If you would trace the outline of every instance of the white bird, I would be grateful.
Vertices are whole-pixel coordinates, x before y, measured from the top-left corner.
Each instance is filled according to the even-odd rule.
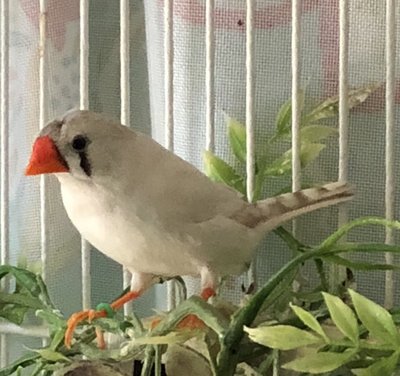
[[[249,266],[256,248],[266,234],[284,222],[304,213],[349,200],[353,195],[348,184],[339,182],[278,196],[251,204],[235,191],[222,184],[213,182],[193,166],[164,148],[148,136],[134,131],[100,114],[88,111],[75,110],[67,113],[60,119],[50,122],[40,133],[34,144],[26,175],[54,173],[60,182],[63,202],[69,218],[84,238],[106,255],[126,267],[132,274],[131,292],[111,306],[116,309],[140,295],[161,277],[166,278],[186,275],[201,276],[202,297],[206,299],[213,295],[219,277],[241,273]],[[75,324],[88,317],[88,311],[75,315],[75,323],[70,325],[66,341],[69,346]]]

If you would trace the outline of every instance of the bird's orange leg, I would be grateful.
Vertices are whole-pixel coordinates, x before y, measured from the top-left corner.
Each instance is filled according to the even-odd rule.
[[[72,341],[74,332],[77,326],[82,322],[86,320],[90,322],[98,318],[104,317],[108,317],[108,312],[104,309],[96,310],[90,309],[92,310],[86,310],[75,313],[70,317],[67,323],[67,328],[65,334],[64,341],[65,345],[69,350]],[[131,300],[135,299],[140,296],[140,293],[135,291],[129,291],[121,297],[116,300],[110,304],[111,309],[114,311],[118,310]],[[96,329],[96,335],[98,342],[99,348],[105,348],[105,344],[104,340],[103,335],[100,329]]]
[[[211,287],[207,287],[202,290],[201,295],[202,298],[207,301],[210,298],[214,296],[216,296],[216,294],[215,290]]]

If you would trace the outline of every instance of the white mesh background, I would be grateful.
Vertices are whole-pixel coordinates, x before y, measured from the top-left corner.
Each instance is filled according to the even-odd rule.
[[[23,253],[32,261],[40,259],[39,196],[39,180],[24,177],[23,170],[28,159],[32,141],[38,130],[38,1],[16,0],[10,3],[11,16],[10,67],[10,116],[11,241],[12,263]],[[177,153],[202,169],[201,156],[205,143],[205,0],[175,0],[175,87],[175,147]],[[131,1],[131,123],[133,127],[152,134],[160,143],[164,141],[163,54],[163,1],[159,0]],[[263,145],[266,133],[273,131],[275,115],[281,104],[289,98],[291,79],[290,62],[291,0],[258,0],[256,10],[256,96],[255,107],[258,144]],[[216,35],[216,152],[232,164],[234,160],[228,149],[223,111],[243,121],[245,116],[245,18],[245,0],[217,0]],[[350,219],[365,215],[384,215],[384,164],[385,134],[384,91],[380,90],[358,110],[350,113],[350,163],[349,180],[357,186],[357,197],[349,207]],[[303,0],[302,37],[302,80],[310,100],[317,101],[337,92],[338,66],[338,0]],[[54,0],[49,2],[48,65],[49,119],[79,104],[79,0]],[[119,116],[119,10],[117,1],[97,0],[90,2],[90,108]],[[49,258],[48,282],[54,302],[67,314],[80,309],[80,238],[66,216],[59,195],[58,182],[50,178]],[[366,0],[351,0],[350,5],[350,85],[358,86],[385,79],[384,49],[384,1]],[[92,253],[92,292],[93,304],[111,299],[120,292],[122,277],[120,267],[97,252]],[[290,253],[275,235],[269,234],[259,252],[255,263],[260,284],[290,258]],[[299,219],[300,240],[311,243],[319,241],[336,227],[337,209],[328,209]],[[338,142],[333,138],[318,160],[304,172],[303,181],[310,183],[337,179]],[[380,300],[383,296],[384,274],[380,272],[355,274],[359,290]],[[134,305],[140,313],[148,313],[152,307],[164,307],[165,288],[155,288]],[[354,231],[349,239],[364,241],[384,241],[384,233],[382,229],[370,228]],[[224,294],[232,299],[240,297],[240,282],[229,282]],[[270,195],[290,183],[271,180],[265,193]],[[13,339],[12,357],[18,356],[21,342]],[[384,261],[382,257],[363,256],[370,261]],[[190,291],[196,291],[196,282],[189,280]],[[35,346],[25,338],[21,341],[30,347]],[[395,103],[400,102],[398,90]],[[400,4],[395,11],[400,16]],[[396,205],[396,218],[400,212]]]

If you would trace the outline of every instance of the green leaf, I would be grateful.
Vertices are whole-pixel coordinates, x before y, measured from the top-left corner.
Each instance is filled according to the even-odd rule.
[[[39,297],[42,302],[47,306],[53,308],[55,308],[54,307],[53,303],[52,303],[48,293],[47,287],[44,282],[40,274],[36,275],[36,281],[39,288],[41,292],[40,291]]]
[[[370,94],[377,90],[378,88],[382,87],[382,83],[375,83],[366,86],[350,90],[349,89],[348,96],[348,101],[349,109],[351,109],[357,106],[366,101]]]
[[[30,376],[36,376],[41,374],[42,370],[43,370],[45,365],[44,366],[43,362],[37,362],[36,365],[32,371]]]
[[[363,296],[353,290],[349,289],[350,294],[357,314],[359,318],[371,335],[373,337],[381,341],[386,344],[392,344],[397,348],[400,344],[400,337],[397,329],[389,312],[379,305]]]
[[[142,358],[143,347],[135,347],[130,343],[125,343],[121,344],[120,348],[103,349],[99,349],[96,345],[89,345],[85,343],[81,342],[77,346],[82,354],[89,359],[93,361],[93,360],[112,359],[118,361],[125,358],[125,359]]]
[[[271,142],[275,141],[278,137],[285,137],[289,136],[291,132],[292,118],[292,103],[290,99],[284,103],[279,110],[276,119],[276,132],[270,141]],[[303,90],[299,91],[300,107],[300,111],[302,111],[304,107],[305,98],[305,94]]]
[[[325,100],[319,104],[307,114],[304,118],[304,123],[309,124],[315,122],[319,120],[329,118],[338,115],[339,107],[339,96],[334,96]],[[349,110],[364,102],[369,96],[373,92],[377,89],[383,85],[380,84],[371,84],[357,89],[349,90],[348,95],[348,102]]]
[[[40,309],[44,307],[40,301],[40,300],[25,293],[18,293],[10,294],[2,292],[0,292],[0,304],[11,304],[20,306],[24,307],[28,307],[34,309]]]
[[[301,142],[310,143],[318,142],[327,138],[334,134],[335,134],[339,133],[337,129],[332,127],[321,125],[310,125],[303,127],[300,131],[300,138]]]
[[[0,376],[7,376],[11,375],[17,371],[17,369],[21,367],[24,368],[36,363],[40,357],[40,355],[31,353],[23,356],[18,359],[7,367],[0,370]]]
[[[245,187],[243,177],[239,176],[232,167],[209,151],[205,151],[203,154],[203,158],[205,166],[205,170],[206,174],[211,180],[224,183],[229,186],[234,188],[241,193],[245,195]]]
[[[315,374],[323,373],[332,371],[342,366],[348,362],[353,358],[355,354],[352,350],[348,352],[341,353],[329,352],[320,352],[307,355],[285,364],[281,367],[292,370],[297,372],[301,372]]]
[[[8,265],[0,265],[0,280],[4,277],[9,274],[15,278],[17,284],[26,289],[29,293],[35,297],[38,297],[41,292],[41,290],[37,283],[36,275],[28,270],[22,269]]]
[[[273,161],[270,165],[266,166],[264,173],[265,177],[272,176],[276,177],[280,176],[285,175],[290,173],[292,168],[291,154],[291,150],[286,152],[281,156]]]
[[[43,348],[45,349],[31,350],[37,353],[44,359],[51,362],[70,362],[72,361],[61,353],[52,350],[48,348]]]
[[[265,179],[264,174],[261,170],[255,177],[255,185],[253,197],[254,197],[254,201],[258,201],[260,199],[264,182]]]
[[[395,352],[389,357],[382,358],[377,361],[370,366],[364,369],[356,370],[351,371],[358,376],[373,376],[392,375],[396,368],[399,357],[399,353]]]
[[[54,351],[56,351],[60,345],[64,342],[65,330],[66,329],[59,329],[53,333],[51,342],[49,346],[50,349]]]
[[[355,262],[339,256],[335,255],[332,255],[324,257],[325,260],[341,265],[345,266],[351,269],[368,271],[369,270],[399,270],[400,266],[399,265],[387,264],[373,264],[365,262],[358,262],[360,261]]]
[[[280,108],[277,115],[276,120],[276,135],[277,137],[287,135],[290,133],[291,126],[292,108],[291,100],[290,99],[284,103]]]
[[[248,333],[251,340],[255,342],[271,348],[282,350],[289,350],[305,346],[321,343],[321,338],[314,335],[310,332],[286,325],[278,325],[274,326],[263,326],[256,328],[251,328],[245,327],[244,331]]]
[[[66,327],[67,325],[66,321],[57,310],[53,310],[47,309],[44,310],[42,309],[35,312],[36,316],[44,321],[50,326],[52,330],[58,330]]]
[[[341,299],[336,296],[323,292],[322,293],[323,296],[331,317],[334,323],[341,332],[355,344],[357,344],[359,340],[359,333],[357,320],[354,313]]]
[[[301,167],[303,168],[310,163],[316,159],[319,155],[321,151],[325,148],[325,144],[313,143],[303,143],[301,146],[300,155]]]
[[[281,176],[290,173],[292,168],[292,150],[288,150],[281,156],[275,160],[268,166],[264,172],[265,176]],[[317,158],[321,151],[325,148],[325,144],[311,143],[305,143],[301,145],[300,154],[300,159],[302,168],[303,168]]]
[[[291,303],[290,302],[290,307],[302,322],[308,327],[312,330],[319,334],[324,340],[327,343],[331,342],[330,341],[316,318],[309,312],[300,307],[296,306]]]
[[[3,305],[3,307],[0,303],[0,317],[2,317],[7,320],[17,325],[21,325],[25,317],[25,316],[29,309],[28,307],[19,306],[11,305]]]
[[[237,120],[226,115],[226,120],[227,124],[229,141],[233,152],[236,157],[240,162],[245,163],[246,161],[246,127],[241,123]]]

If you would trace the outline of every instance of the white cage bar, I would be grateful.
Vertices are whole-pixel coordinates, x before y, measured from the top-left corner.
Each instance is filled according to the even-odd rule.
[[[207,0],[206,5],[206,149],[213,152],[215,147],[215,27],[214,22],[215,0]]]
[[[255,49],[254,42],[255,38],[254,33],[255,32],[254,21],[255,5],[253,0],[247,0],[246,15],[246,186],[247,200],[252,203],[254,199],[255,181],[255,120],[254,111],[255,89]],[[247,273],[248,284],[256,283],[256,268],[253,261]]]
[[[0,177],[1,182],[0,193],[0,228],[1,234],[0,247],[0,258],[1,264],[5,264],[9,262],[9,174],[9,117],[9,0],[1,0],[1,12],[0,16],[1,28],[1,74],[0,92],[1,98],[0,109],[1,113],[0,122],[1,162]],[[8,358],[7,337],[4,330],[0,329],[1,334],[0,337],[0,367],[4,367],[8,362]],[[3,281],[1,288],[7,289],[8,287]]]
[[[164,98],[165,102],[165,145],[168,150],[173,151],[174,149],[174,104],[173,77],[174,73],[173,64],[174,47],[173,38],[173,0],[165,0],[164,5],[164,55],[165,77],[164,83],[165,89],[165,94]],[[167,282],[167,291],[168,309],[174,308],[176,304],[176,284],[174,280]]]
[[[348,0],[339,0],[339,150],[338,173],[338,180],[343,182],[348,180],[349,148],[348,135],[349,127],[348,84],[348,66],[349,32],[349,4]],[[330,269],[330,282],[331,286],[336,286],[343,281],[346,277],[344,268],[335,264]],[[346,223],[348,219],[348,212],[346,204],[341,204],[338,209],[338,225],[340,226]]]
[[[40,14],[39,21],[39,101],[39,128],[43,129],[46,124],[48,114],[47,113],[48,99],[46,82],[47,76],[47,12],[48,0],[40,0],[39,10]],[[47,276],[49,244],[48,238],[49,230],[48,190],[48,176],[44,174],[40,176],[40,230],[42,278],[46,283]],[[47,345],[47,339],[43,337],[43,345]]]
[[[246,153],[247,195],[248,202],[252,202],[254,197],[255,171],[255,142],[254,106],[255,86],[255,82],[254,78],[255,74],[254,63],[254,17],[255,5],[253,0],[247,0],[246,34],[246,149],[247,155]]]
[[[80,109],[89,109],[89,0],[80,0]],[[91,283],[90,260],[90,245],[86,240],[82,238],[81,245],[82,275],[82,305],[85,310],[91,307]]]
[[[292,111],[292,192],[301,189],[301,172],[300,153],[301,149],[300,130],[301,105],[300,90],[300,75],[301,71],[300,58],[301,28],[301,0],[292,0],[292,44],[291,53],[292,69]]]
[[[349,34],[349,4],[348,0],[340,0],[339,5],[340,19],[339,23],[340,29],[339,41],[340,39],[339,50],[339,174],[338,179],[341,181],[348,181],[348,176],[349,149],[348,136],[348,128],[349,124],[348,117],[349,112],[348,99],[348,56]],[[347,221],[347,215],[345,206],[340,207],[342,222],[343,223]]]
[[[391,220],[395,219],[395,89],[396,81],[395,77],[396,57],[396,23],[395,0],[386,0],[386,49],[385,53],[386,63],[386,144],[385,169],[386,174],[385,189],[385,213],[386,219]],[[385,278],[385,306],[392,309],[394,302],[395,288],[393,271],[387,270]],[[393,230],[390,228],[386,228],[386,235],[385,240],[386,244],[394,244]],[[387,264],[393,264],[394,260],[393,254],[389,253],[385,255]]]
[[[129,0],[121,0],[120,3],[120,86],[121,94],[120,92],[121,102],[121,123],[128,127],[130,126],[130,42],[129,38],[130,34],[130,21]],[[131,282],[131,273],[123,267],[123,284],[124,288],[130,286]],[[124,311],[125,315],[129,315],[134,310],[131,301],[124,306]]]
[[[48,101],[46,81],[47,77],[47,7],[47,0],[40,0],[39,35],[39,129],[43,129],[45,127],[47,119],[47,109]],[[48,209],[47,205],[48,187],[48,179],[47,175],[40,175],[40,235],[41,251],[42,273],[42,277],[46,282],[48,250]]]

